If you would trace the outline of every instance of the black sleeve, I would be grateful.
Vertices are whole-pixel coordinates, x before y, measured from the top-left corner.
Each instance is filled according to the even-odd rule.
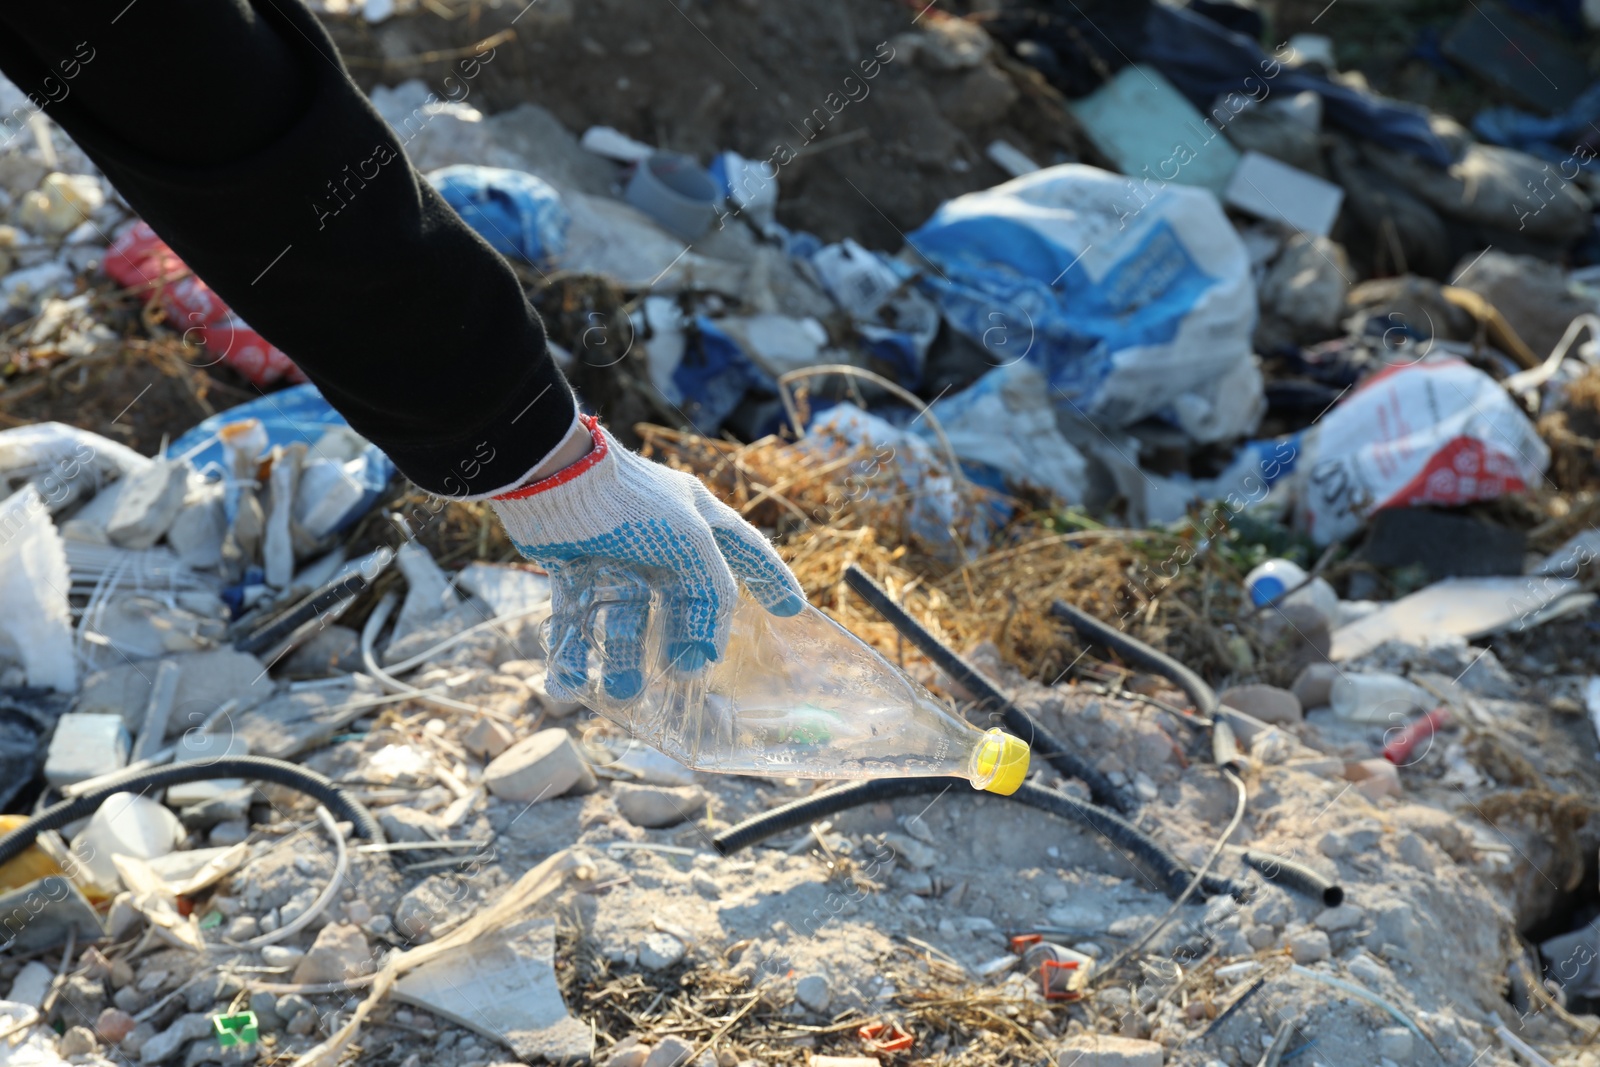
[[[548,354],[543,327],[508,265],[454,213],[411,166],[397,137],[348,76],[329,36],[300,0],[54,0],[7,7],[0,16],[0,69],[67,131],[138,213],[246,322],[295,360],[335,407],[422,488],[448,496],[481,493],[512,484],[555,447],[575,418],[575,398]],[[0,137],[18,133],[27,116],[0,116]]]

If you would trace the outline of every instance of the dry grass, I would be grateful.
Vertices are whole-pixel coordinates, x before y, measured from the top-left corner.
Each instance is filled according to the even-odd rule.
[[[1031,677],[1052,682],[1081,657],[1081,645],[1047,613],[1052,600],[1062,599],[1111,622],[1216,677],[1236,670],[1227,635],[1213,620],[1234,616],[1243,575],[1216,553],[1196,552],[1195,533],[1097,528],[1086,520],[1064,524],[1059,512],[1022,508],[988,545],[970,546],[968,563],[940,561],[908,533],[907,516],[911,502],[901,490],[897,468],[866,449],[843,446],[802,448],[773,437],[743,445],[644,424],[636,428],[648,454],[675,468],[696,474],[721,498],[757,525],[773,532],[779,549],[816,605],[886,654],[900,654],[896,632],[853,594],[843,582],[844,570],[853,562],[880,582],[929,628],[957,649],[992,640],[1007,660]]]

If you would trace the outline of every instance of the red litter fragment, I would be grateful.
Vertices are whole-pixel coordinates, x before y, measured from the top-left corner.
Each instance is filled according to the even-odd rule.
[[[914,1044],[914,1036],[894,1022],[863,1025],[858,1031],[858,1037],[872,1050],[878,1052],[894,1052],[908,1049]]]
[[[257,386],[266,386],[283,379],[298,383],[307,379],[291,360],[242,321],[202,280],[190,273],[184,263],[147,224],[141,220],[122,233],[109,247],[104,262],[105,272],[126,289],[144,292],[147,300],[158,299],[173,328],[181,331],[186,342],[206,347],[210,365],[226,363]]]
[[[1385,746],[1382,757],[1392,764],[1400,765],[1408,761],[1417,744],[1430,738],[1449,721],[1448,709],[1441,706],[1420,717],[1407,725]]]

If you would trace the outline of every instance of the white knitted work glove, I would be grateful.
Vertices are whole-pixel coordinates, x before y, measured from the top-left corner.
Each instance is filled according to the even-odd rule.
[[[796,579],[760,532],[711,494],[697,478],[650,461],[625,449],[592,418],[581,416],[593,436],[594,450],[578,462],[540,481],[490,499],[520,553],[551,573],[553,598],[547,685],[559,699],[579,699],[596,645],[604,643],[603,684],[610,697],[629,701],[643,690],[647,673],[663,668],[692,673],[722,656],[739,582],[773,615],[792,616],[804,608],[805,596]],[[645,664],[645,641],[653,592],[663,614],[662,664]],[[596,642],[595,625],[603,608],[603,642]]]

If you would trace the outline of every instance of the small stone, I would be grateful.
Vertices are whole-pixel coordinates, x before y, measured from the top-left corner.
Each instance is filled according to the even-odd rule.
[[[69,1028],[60,1038],[57,1051],[61,1057],[66,1058],[88,1054],[96,1049],[98,1044],[95,1032],[84,1026],[78,1025]]]
[[[149,1022],[143,1022],[136,1025],[122,1041],[119,1045],[120,1050],[128,1056],[135,1057],[140,1055],[145,1044],[157,1034],[155,1029]]]
[[[910,868],[925,869],[933,867],[938,862],[938,856],[935,850],[927,845],[905,834],[892,832],[884,834],[884,842],[895,853],[897,858],[904,861]]]
[[[606,1067],[643,1067],[652,1049],[649,1045],[641,1043],[636,1037],[628,1037],[614,1047],[606,1061]]]
[[[263,961],[267,966],[276,967],[288,967],[297,965],[306,955],[306,951],[294,946],[278,944],[264,946],[261,950]]]
[[[154,994],[142,992],[134,985],[129,985],[116,990],[112,997],[112,1002],[117,1009],[130,1014],[139,1013],[154,999]]]
[[[1328,959],[1331,955],[1331,944],[1328,935],[1320,930],[1298,930],[1287,935],[1286,941],[1292,957],[1296,963],[1307,964]]]
[[[313,1007],[307,998],[299,994],[287,994],[278,998],[275,1009],[281,1019],[290,1020],[302,1012],[314,1012]]]
[[[1357,906],[1347,903],[1335,908],[1325,909],[1313,919],[1314,925],[1327,932],[1335,932],[1357,928],[1361,925],[1365,917],[1365,912]]]
[[[229,820],[220,822],[213,826],[208,835],[208,842],[213,847],[230,847],[246,840],[250,832],[249,822],[245,819]]]
[[[688,1061],[694,1049],[689,1043],[676,1036],[666,1036],[651,1050],[644,1062],[644,1067],[683,1067]]]
[[[618,783],[615,787],[614,799],[618,810],[631,824],[647,828],[659,828],[673,826],[696,817],[705,811],[709,798],[706,792],[698,786],[676,788]]]
[[[438,840],[444,836],[438,818],[430,814],[400,805],[392,805],[384,808],[378,818],[378,822],[390,841],[416,843]]]
[[[164,1063],[176,1057],[187,1043],[210,1035],[212,1027],[208,1014],[190,1013],[180,1016],[173,1024],[144,1043],[139,1052],[140,1062],[144,1064],[155,1064]]]
[[[1311,663],[1301,670],[1292,684],[1291,692],[1300,702],[1303,708],[1318,708],[1325,707],[1330,703],[1332,686],[1340,674],[1339,668],[1331,663]]]
[[[809,1011],[819,1014],[826,1012],[831,1000],[831,992],[826,977],[820,974],[809,974],[799,979],[795,988],[795,999]]]
[[[1411,1060],[1414,1050],[1414,1037],[1410,1030],[1401,1026],[1394,1026],[1381,1029],[1378,1035],[1379,1053],[1385,1058],[1399,1064],[1405,1064]]]
[[[112,962],[110,976],[110,981],[115,990],[132,984],[135,980],[136,974],[130,962],[120,958]]]
[[[468,751],[482,758],[491,759],[500,755],[514,743],[515,738],[508,727],[496,720],[486,717],[480,717],[462,740]]]
[[[683,942],[673,935],[661,932],[655,932],[645,936],[637,945],[638,959],[639,965],[649,970],[662,970],[672,967],[682,960],[687,949]]]
[[[525,804],[561,796],[569,792],[588,792],[597,788],[597,781],[567,732],[559,727],[539,731],[513,745],[489,763],[484,776],[488,790],[498,798]]]
[[[1259,684],[1230,687],[1218,697],[1222,704],[1267,723],[1283,725],[1296,724],[1303,721],[1302,701],[1291,692],[1274,686]]]
[[[1329,858],[1336,859],[1346,855],[1350,849],[1347,837],[1339,831],[1329,830],[1318,839],[1317,846],[1320,852]]]
[[[906,871],[897,873],[894,882],[896,887],[918,896],[931,896],[933,892],[933,881],[931,876],[924,871]]]
[[[136,983],[135,988],[141,993],[153,993],[158,992],[170,977],[170,972],[162,969],[151,969],[142,973]]]
[[[374,917],[371,907],[365,900],[355,899],[345,903],[343,907],[344,913],[347,920],[360,926],[367,924]]]
[[[1159,1043],[1096,1033],[1074,1035],[1060,1044],[1056,1056],[1057,1067],[1162,1067],[1165,1060],[1165,1051]]]
[[[132,1032],[136,1025],[132,1015],[127,1012],[114,1007],[108,1007],[102,1011],[96,1020],[95,1031],[99,1038],[109,1044],[118,1044]]]
[[[1255,951],[1261,951],[1271,946],[1277,939],[1276,931],[1271,926],[1252,926],[1245,934],[1247,944]]]
[[[299,1011],[290,1021],[286,1028],[288,1033],[297,1036],[304,1036],[310,1034],[316,1026],[316,1013],[308,1009]]]
[[[274,994],[264,991],[259,991],[251,994],[248,1003],[250,1011],[256,1014],[260,1026],[273,1031],[281,1027],[283,1020],[277,1010],[278,1001]]]
[[[709,899],[716,899],[720,897],[722,892],[720,884],[710,875],[706,872],[697,870],[692,873],[690,879],[690,886],[700,895]]]
[[[369,973],[373,968],[372,954],[365,936],[359,928],[347,923],[333,923],[324,927],[319,933],[313,945],[295,970],[292,981],[297,984],[316,984],[342,981]]]
[[[259,923],[256,917],[251,915],[239,915],[230,921],[224,932],[225,941],[241,942],[249,940],[259,935]]]

